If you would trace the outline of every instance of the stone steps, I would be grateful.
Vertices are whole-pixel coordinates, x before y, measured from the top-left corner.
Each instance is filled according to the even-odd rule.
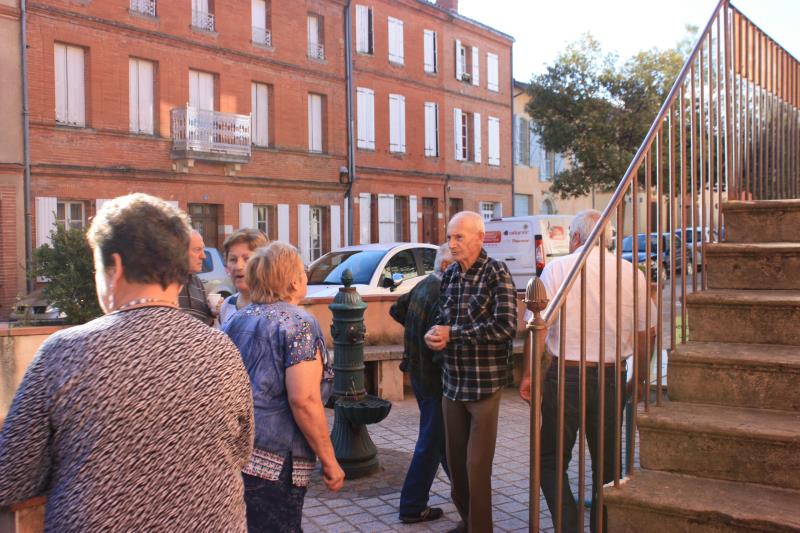
[[[605,495],[609,516],[609,531],[617,533],[673,533],[678,532],[695,533],[796,532],[800,530],[800,492],[761,485],[741,483],[654,471],[638,471],[617,489],[607,487]]]
[[[692,340],[736,343],[800,345],[800,290],[753,290],[713,289],[687,295],[686,302],[689,314],[690,334]]]
[[[800,411],[800,347],[762,344],[745,344],[702,342],[692,341],[676,347],[669,355],[668,378],[670,399],[674,401],[793,411]]]
[[[763,484],[800,491],[800,412],[794,412],[675,402],[670,402],[661,407],[651,406],[649,413],[642,413],[637,421],[640,434],[640,462],[643,469],[674,472],[694,475],[700,477]]]
[[[708,243],[704,245],[703,253],[707,266],[706,274],[709,289],[747,289],[800,290],[800,243],[785,242],[751,243],[729,243]],[[800,226],[796,231],[800,234]]]
[[[762,242],[800,242],[800,200],[769,200],[765,201],[727,201],[723,207],[724,217],[724,240],[729,243]]]

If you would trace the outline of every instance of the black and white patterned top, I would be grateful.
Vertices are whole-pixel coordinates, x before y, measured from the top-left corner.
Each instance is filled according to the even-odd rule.
[[[443,353],[443,393],[446,398],[456,401],[475,401],[483,399],[508,384],[512,375],[510,366],[513,340],[515,336],[517,315],[515,286],[509,271],[505,264],[488,257],[484,249],[467,272],[462,272],[461,266],[456,262],[450,265],[443,275],[441,286],[441,314],[437,323],[450,326],[450,341]]]
[[[43,344],[27,371],[15,397],[0,436],[0,506],[43,494],[47,496],[45,524],[47,531],[247,531],[241,470],[250,457],[253,439],[253,411],[249,380],[237,350],[226,335],[205,325],[177,308],[145,307],[103,316],[86,324],[58,332]]]

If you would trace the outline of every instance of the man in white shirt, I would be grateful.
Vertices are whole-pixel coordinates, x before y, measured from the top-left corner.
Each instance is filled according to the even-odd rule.
[[[617,344],[616,316],[617,304],[617,276],[616,257],[606,249],[602,250],[605,269],[605,305],[604,324],[600,323],[600,249],[598,240],[586,260],[586,434],[592,461],[592,492],[593,510],[598,487],[612,480],[619,457],[615,457],[614,441],[615,419],[622,414],[616,410],[616,385],[626,380],[626,360],[633,354],[635,334],[639,337],[637,345],[641,371],[648,362],[646,312],[647,301],[651,306],[651,323],[655,322],[656,310],[649,298],[648,284],[642,272],[634,269],[630,262],[621,260],[621,327],[619,337],[622,366],[615,372]],[[568,469],[580,422],[580,379],[579,365],[581,354],[581,282],[579,277],[566,297],[565,381],[565,416],[563,432],[563,472],[557,473],[558,383],[558,359],[560,344],[560,315],[548,330],[546,341],[546,357],[553,357],[542,384],[541,487],[551,512],[555,516],[557,477],[562,475],[562,532],[577,532],[577,507],[566,473]],[[593,209],[577,213],[570,227],[570,254],[551,261],[544,269],[541,278],[551,303],[563,281],[577,262],[584,245],[601,214]],[[598,481],[599,447],[599,402],[598,371],[602,367],[605,378],[604,430],[603,479]],[[520,387],[520,396],[528,402],[531,397],[531,383],[529,361],[525,357],[525,368]],[[592,512],[590,526],[595,531],[598,512]],[[634,283],[638,284],[638,303],[634,306]],[[610,225],[607,229],[605,242],[610,243]],[[604,343],[600,344],[601,326],[605,332]],[[532,317],[529,310],[525,317],[526,321]],[[623,406],[625,402],[626,390],[623,394]]]

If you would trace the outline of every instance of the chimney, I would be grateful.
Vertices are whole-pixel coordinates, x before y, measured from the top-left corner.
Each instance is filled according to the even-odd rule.
[[[458,0],[436,0],[437,7],[450,11],[454,13],[458,13]]]

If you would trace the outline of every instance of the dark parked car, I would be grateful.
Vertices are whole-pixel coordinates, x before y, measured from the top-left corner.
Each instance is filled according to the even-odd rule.
[[[662,280],[669,276],[670,262],[670,236],[668,232],[661,235],[661,256],[659,259],[658,242],[658,234],[652,232],[649,236],[650,242],[651,274],[651,279],[656,280],[660,276]],[[647,258],[647,248],[648,234],[637,234],[637,261],[638,265],[645,265]],[[633,253],[634,243],[633,236],[626,236],[622,242],[622,258],[631,262],[633,261]],[[674,240],[676,252],[675,256],[676,272],[681,272],[681,267],[682,253],[684,246],[680,238],[676,236]],[[687,263],[686,272],[692,274],[691,263]]]

